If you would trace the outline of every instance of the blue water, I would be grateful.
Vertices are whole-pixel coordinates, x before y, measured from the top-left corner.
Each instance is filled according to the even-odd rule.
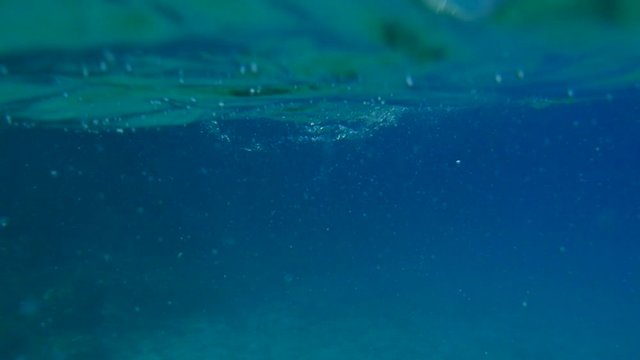
[[[46,129],[4,129],[0,134],[0,213],[1,359],[640,359],[640,185],[640,127],[636,94],[607,101],[534,110],[512,107],[455,112],[432,119],[430,113],[409,112],[393,127],[382,129],[370,137],[346,141],[297,143],[289,140],[286,125],[255,120],[226,125],[234,140],[225,143],[205,132],[200,124],[134,132],[93,134]]]

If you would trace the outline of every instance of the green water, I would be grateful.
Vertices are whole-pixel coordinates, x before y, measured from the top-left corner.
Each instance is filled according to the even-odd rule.
[[[22,126],[51,126],[90,130],[116,130],[173,125],[201,121],[214,130],[218,122],[239,119],[262,119],[309,124],[328,122],[354,122],[366,127],[386,126],[404,111],[443,111],[511,105],[535,108],[590,102],[615,97],[619,92],[638,85],[640,73],[636,65],[640,47],[634,39],[639,28],[640,8],[634,1],[516,1],[486,2],[469,0],[457,2],[419,1],[388,2],[375,0],[310,2],[276,1],[190,1],[177,5],[170,2],[105,1],[53,3],[35,0],[30,2],[6,1],[0,5],[0,60],[3,80],[0,84],[0,101],[6,124]],[[475,11],[473,17],[462,10]]]

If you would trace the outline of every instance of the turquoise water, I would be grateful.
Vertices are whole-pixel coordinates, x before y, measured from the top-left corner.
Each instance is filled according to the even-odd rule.
[[[0,241],[0,358],[9,360],[294,359],[640,359],[640,244],[640,144],[636,26],[639,11],[633,2],[515,1],[400,2],[366,1],[298,4],[283,0],[239,3],[101,1],[63,4],[66,11],[52,13],[48,3],[32,0],[28,13],[20,2],[3,2],[4,25],[47,19],[39,29],[0,37]]]

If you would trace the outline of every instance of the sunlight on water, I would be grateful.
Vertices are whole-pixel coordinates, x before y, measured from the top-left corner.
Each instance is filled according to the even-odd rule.
[[[474,20],[491,14],[495,10],[499,0],[424,0],[424,3],[438,13],[442,12],[447,13],[457,18],[464,20]]]
[[[54,49],[56,42],[46,34],[25,33],[21,47],[10,48],[20,40],[18,33],[3,33],[5,48],[0,59],[3,80],[0,86],[0,106],[5,119],[2,125],[30,127],[46,126],[78,130],[123,132],[142,127],[172,126],[201,121],[215,134],[216,124],[241,119],[258,119],[301,124],[300,140],[337,140],[368,135],[373,129],[389,122],[386,114],[439,108],[451,110],[511,105],[536,107],[587,102],[604,98],[638,84],[640,75],[634,62],[640,46],[632,40],[636,30],[625,25],[627,18],[637,16],[636,5],[622,1],[614,14],[585,5],[576,15],[577,21],[556,25],[552,18],[569,8],[546,2],[500,2],[493,0],[424,1],[423,7],[408,1],[391,8],[376,0],[350,3],[332,1],[325,4],[257,3],[247,9],[247,18],[229,18],[218,8],[195,4],[176,9],[167,4],[144,13],[162,23],[172,23],[179,30],[168,34],[166,28],[143,28],[153,40],[138,39],[133,33],[126,42],[119,38],[118,24],[106,22],[85,25],[96,30],[91,46],[65,38],[66,45]],[[579,36],[579,41],[566,42],[561,36],[548,37],[559,26]],[[196,15],[219,25],[194,31]],[[332,24],[318,21],[326,13],[340,14]],[[69,30],[62,21],[52,31],[62,35]],[[620,24],[590,35],[602,27],[606,15],[607,24]],[[47,4],[35,2],[44,12]],[[95,11],[102,11],[97,2]]]

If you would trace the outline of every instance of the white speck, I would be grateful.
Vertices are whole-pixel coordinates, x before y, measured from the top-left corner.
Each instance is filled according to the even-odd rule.
[[[524,71],[520,69],[518,70],[517,71],[517,77],[520,79],[524,79],[525,75]]]
[[[108,70],[106,62],[102,61],[101,61],[99,66],[101,71],[104,72],[106,72]]]
[[[12,125],[12,119],[11,115],[5,115],[5,119],[7,124],[10,125]]]
[[[179,259],[183,257],[183,252],[179,252],[177,255],[178,260]]]
[[[573,98],[575,94],[574,95],[574,90],[571,88],[570,87],[567,91],[567,95],[571,98]]]
[[[503,80],[502,75],[500,73],[496,73],[495,75],[495,79],[496,83],[501,84]]]
[[[257,63],[253,62],[250,63],[250,68],[251,72],[255,74],[256,73],[258,72],[258,67]]]
[[[523,308],[527,308],[528,307],[528,303],[527,301],[523,301],[521,304]]]
[[[405,78],[405,82],[408,87],[412,87],[414,86],[414,82],[411,76],[409,75],[408,74]]]
[[[461,160],[459,159],[455,161],[456,165],[461,165]]]
[[[218,106],[220,107],[224,107],[225,106],[224,102],[220,101],[219,103],[218,101]]]
[[[114,131],[116,131],[116,133],[122,134],[124,133],[124,129],[122,128],[118,128]]]
[[[6,228],[9,224],[9,219],[8,217],[0,216],[0,227],[2,228]]]
[[[59,172],[56,170],[51,170],[50,173],[51,176],[55,178],[57,178],[59,176]]]

